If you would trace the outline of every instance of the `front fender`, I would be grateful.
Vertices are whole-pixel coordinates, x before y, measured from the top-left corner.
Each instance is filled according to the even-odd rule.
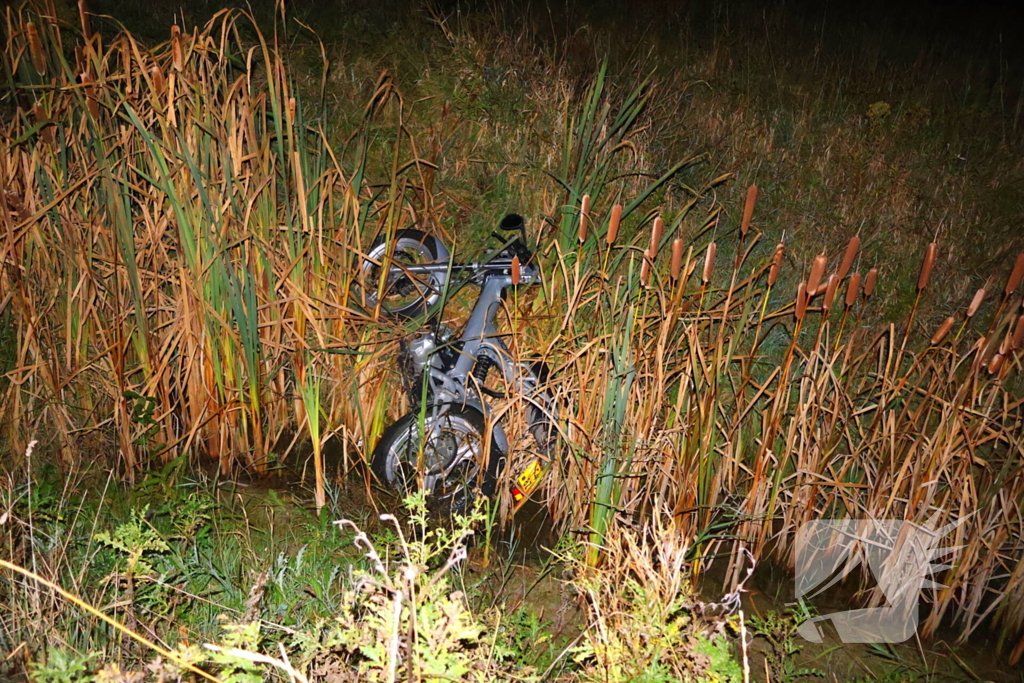
[[[507,456],[509,452],[509,445],[506,434],[500,422],[494,420],[491,424],[491,437],[493,445],[497,447],[503,455]],[[484,415],[486,420],[491,420],[490,410],[488,406],[475,398],[465,400],[465,405],[472,407],[480,411]]]

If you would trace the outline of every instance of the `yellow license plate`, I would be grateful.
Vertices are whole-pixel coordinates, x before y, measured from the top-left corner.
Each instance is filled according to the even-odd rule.
[[[529,496],[539,484],[544,474],[544,470],[539,460],[534,460],[519,476],[517,480],[518,485],[525,496]]]

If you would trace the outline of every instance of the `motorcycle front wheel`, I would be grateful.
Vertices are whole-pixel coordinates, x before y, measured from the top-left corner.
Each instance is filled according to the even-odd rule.
[[[466,405],[442,404],[427,407],[423,417],[418,410],[405,415],[385,430],[373,453],[372,470],[382,483],[401,497],[420,489],[426,492],[428,510],[448,514],[465,514],[471,511],[474,500],[479,496],[489,497],[495,492],[498,473],[505,456],[494,443],[487,447],[485,418],[478,409]]]
[[[364,291],[364,303],[371,309],[379,305],[384,314],[394,318],[413,318],[423,314],[438,301],[445,287],[446,277],[444,271],[417,272],[411,268],[444,261],[449,258],[448,250],[434,237],[413,229],[396,230],[392,241],[381,238],[372,244],[360,266]]]

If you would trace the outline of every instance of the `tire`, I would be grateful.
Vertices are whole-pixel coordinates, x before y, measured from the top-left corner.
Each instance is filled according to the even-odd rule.
[[[423,433],[427,435],[421,446],[420,413],[415,411],[405,415],[385,430],[373,453],[372,469],[377,478],[388,488],[401,496],[414,492],[422,485],[426,489],[428,509],[433,512],[466,514],[471,510],[473,502],[478,495],[489,497],[494,494],[499,470],[505,456],[495,444],[490,444],[490,452],[485,452],[485,418],[479,410],[470,406],[451,404],[428,406],[422,421]],[[421,479],[420,456],[421,450],[423,466]]]
[[[364,302],[368,308],[373,309],[379,304],[382,311],[392,318],[413,318],[423,315],[440,297],[445,285],[446,277],[445,272],[417,275],[405,273],[389,277],[381,289],[380,277],[383,263],[391,250],[390,262],[395,266],[408,265],[420,265],[430,262],[442,261],[448,258],[447,249],[433,237],[413,228],[396,231],[393,241],[378,239],[371,246],[360,266],[362,277]],[[392,242],[395,248],[391,251]]]

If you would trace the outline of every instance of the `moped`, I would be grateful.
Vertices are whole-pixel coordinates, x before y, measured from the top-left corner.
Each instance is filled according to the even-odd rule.
[[[516,505],[524,501],[540,485],[555,445],[558,419],[555,402],[547,386],[547,369],[540,361],[520,360],[511,353],[495,323],[507,290],[538,285],[542,276],[527,242],[523,217],[508,213],[498,226],[512,238],[494,235],[504,243],[481,262],[455,264],[442,241],[417,229],[404,229],[374,242],[360,262],[364,306],[397,319],[422,318],[425,324],[400,344],[399,365],[413,409],[384,430],[372,454],[372,470],[381,483],[402,496],[418,489],[426,493],[429,509],[451,513],[466,513],[477,496],[493,496],[509,452],[509,440],[501,421],[496,419],[489,399],[515,399],[524,401],[526,424],[538,451],[510,488]],[[479,286],[479,295],[460,334],[443,324],[439,313],[450,293],[465,283]],[[497,367],[505,391],[496,391],[486,386],[489,372]]]

